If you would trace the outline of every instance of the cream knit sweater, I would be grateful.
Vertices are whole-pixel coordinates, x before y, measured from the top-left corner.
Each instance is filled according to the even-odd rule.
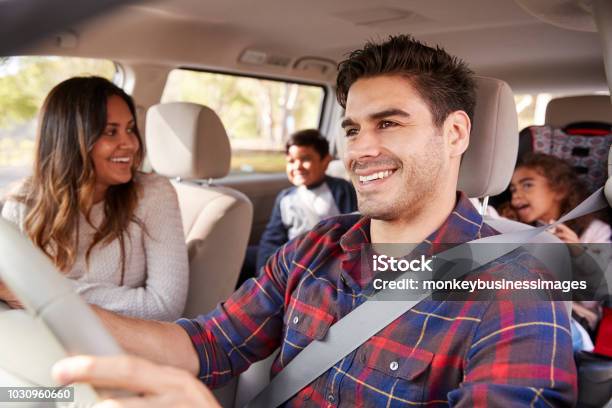
[[[76,261],[72,268],[66,275],[73,283],[75,289],[87,302],[120,314],[139,318],[172,321],[180,317],[185,306],[188,287],[188,260],[182,224],[175,191],[168,180],[158,175],[138,173],[135,178],[142,186],[142,192],[135,214],[146,227],[147,234],[135,223],[130,223],[125,240],[126,257],[124,283],[120,286],[121,272],[121,253],[118,239],[106,245],[98,244],[91,250],[88,268],[85,261],[85,253],[93,238],[94,230],[81,214],[79,222],[79,245]],[[2,216],[15,223],[22,229],[26,210],[24,205],[9,199],[2,209]],[[104,202],[93,205],[90,218],[94,225],[100,225],[104,215]]]

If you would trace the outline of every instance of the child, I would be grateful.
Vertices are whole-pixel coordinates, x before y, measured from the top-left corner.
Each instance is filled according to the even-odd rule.
[[[510,190],[512,196],[510,205],[500,211],[501,215],[529,224],[538,225],[549,224],[578,205],[587,195],[586,190],[572,167],[564,161],[556,157],[539,153],[528,154],[516,168],[511,181]],[[612,231],[609,224],[596,218],[594,214],[590,214],[552,228],[550,232],[566,243],[570,244],[589,243],[610,243]],[[574,349],[591,351],[593,346],[586,332],[595,333],[601,314],[601,302],[591,301],[573,302],[572,334],[574,339]]]
[[[325,172],[331,159],[328,143],[318,130],[308,129],[293,133],[286,144],[286,170],[289,180],[294,186],[280,192],[276,200],[271,217],[263,234],[259,246],[257,256],[257,269],[261,268],[265,262],[278,248],[291,239],[309,230],[322,220],[328,217],[352,212],[357,210],[357,204],[356,195],[353,187],[347,180],[326,176]]]
[[[510,207],[520,222],[534,225],[541,224],[548,224],[555,220],[575,207],[587,196],[586,191],[572,167],[563,160],[556,157],[539,153],[527,155],[514,171],[510,187],[512,197]],[[612,230],[609,225],[591,214],[557,226],[551,232],[566,243],[610,243]]]

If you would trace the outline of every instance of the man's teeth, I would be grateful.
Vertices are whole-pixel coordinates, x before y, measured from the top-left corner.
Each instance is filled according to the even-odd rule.
[[[118,157],[117,158],[113,158],[109,159],[113,162],[120,163],[128,163],[130,162],[130,158],[128,157]]]
[[[374,173],[366,176],[359,176],[359,181],[363,183],[374,180],[378,179],[382,179],[388,177],[394,172],[390,170],[386,170],[388,171],[383,171]]]

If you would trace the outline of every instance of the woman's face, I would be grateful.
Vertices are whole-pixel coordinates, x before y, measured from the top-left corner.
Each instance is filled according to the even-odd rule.
[[[526,223],[532,223],[538,220],[542,222],[547,223],[552,220],[556,220],[559,216],[561,195],[552,190],[547,179],[534,169],[524,167],[520,167],[515,170],[511,181],[510,190],[512,196],[511,205],[517,212],[520,221]]]
[[[93,162],[96,180],[95,195],[94,202],[102,199],[108,187],[129,182],[133,176],[133,169],[140,147],[139,141],[135,131],[135,120],[126,102],[120,96],[114,95],[107,99],[107,121],[104,131],[95,143],[91,152],[91,158]]]

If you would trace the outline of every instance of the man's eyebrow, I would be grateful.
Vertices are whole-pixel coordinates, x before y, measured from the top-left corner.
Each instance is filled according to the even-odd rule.
[[[382,111],[376,112],[369,115],[369,118],[374,120],[381,119],[386,117],[393,116],[410,117],[410,114],[400,109],[394,108],[389,108],[391,109],[386,109]],[[344,128],[348,126],[357,126],[357,123],[350,118],[345,118],[341,123],[341,127]]]
[[[410,114],[400,109],[395,108],[391,108],[382,111],[373,113],[368,116],[372,119],[381,119],[386,117],[393,116],[410,117]]]
[[[341,123],[341,127],[344,128],[348,126],[357,126],[357,124],[350,118],[345,118]]]
[[[518,183],[522,183],[527,181],[531,181],[535,180],[531,177],[526,177],[521,179],[520,180],[519,178]]]

